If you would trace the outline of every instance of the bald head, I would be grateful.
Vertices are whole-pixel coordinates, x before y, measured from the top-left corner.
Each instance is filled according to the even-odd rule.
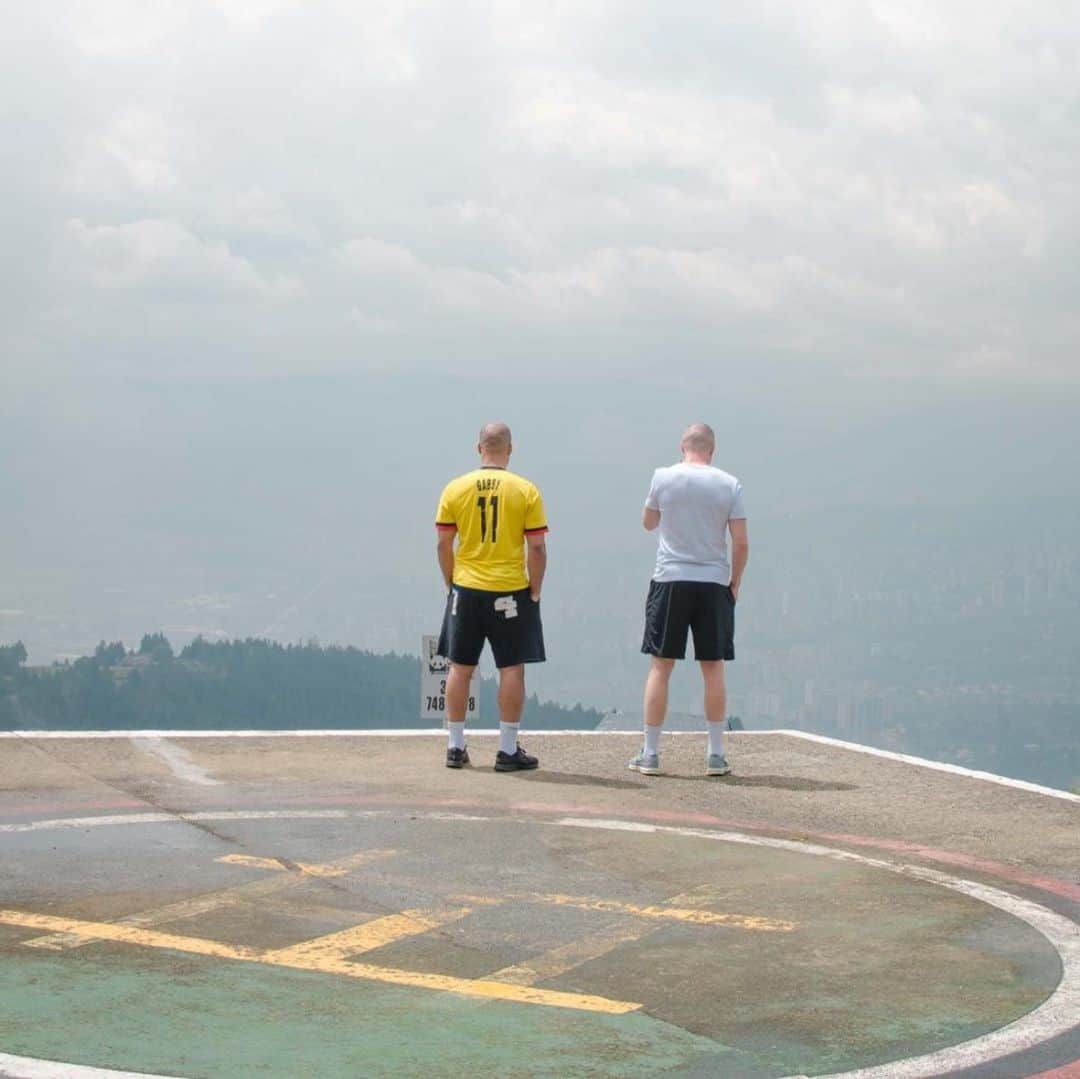
[[[715,436],[711,427],[703,423],[693,423],[684,430],[681,441],[681,447],[684,457],[710,461],[715,450]]]
[[[479,432],[478,441],[478,450],[484,462],[499,463],[505,463],[512,450],[511,430],[507,424],[500,422],[493,422],[484,425]]]

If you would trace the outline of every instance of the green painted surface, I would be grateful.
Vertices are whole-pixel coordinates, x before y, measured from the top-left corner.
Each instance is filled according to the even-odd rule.
[[[551,987],[643,1001],[645,1010],[620,1017],[466,998],[456,994],[394,987],[322,974],[101,943],[61,954],[25,949],[25,930],[0,930],[0,1051],[112,1068],[190,1076],[618,1076],[717,1076],[745,1079],[839,1071],[931,1051],[994,1030],[1038,1005],[1059,981],[1060,969],[1050,946],[1031,928],[939,888],[901,902],[905,890],[925,892],[925,886],[898,881],[887,913],[857,887],[857,873],[845,877],[845,897],[864,918],[842,919],[831,906],[803,906],[800,928],[792,934],[749,934],[672,925],[563,975]],[[439,967],[454,950],[450,939],[423,938],[429,952],[413,957],[415,970]]]
[[[752,1064],[714,1042],[643,1014],[605,1016],[555,1009],[476,1001],[445,993],[393,988],[327,976],[167,954],[139,955],[120,949],[95,948],[97,956],[4,955],[0,968],[0,1051],[104,1067],[198,1077],[343,1076],[644,1076],[676,1071],[685,1074],[715,1074],[720,1060],[731,1060],[730,1074],[761,1074]]]
[[[692,905],[792,922],[790,933],[661,921],[640,925],[641,937],[563,971],[544,987],[643,1003],[642,1012],[618,1017],[503,1002],[126,945],[97,943],[58,954],[24,947],[38,932],[0,924],[0,1051],[121,1069],[201,1077],[292,1076],[601,1076],[750,1079],[840,1071],[926,1053],[999,1028],[1040,1004],[1060,981],[1060,962],[1047,940],[1015,918],[948,889],[856,865],[696,840],[563,830],[547,834],[522,857],[514,834],[492,829],[476,851],[466,825],[373,822],[370,846],[386,846],[389,830],[398,853],[374,872],[293,886],[286,909],[255,903],[222,908],[172,925],[170,931],[259,948],[281,947],[368,920],[373,912],[445,905],[451,896],[515,886],[498,906],[485,906],[436,932],[406,937],[365,954],[376,965],[478,978],[629,920],[593,911],[539,905],[515,893],[562,891],[648,905],[688,893]],[[77,897],[89,860],[104,892],[64,903],[70,918],[113,918],[183,897],[183,892],[143,891],[145,873],[123,848],[103,868],[97,848],[64,862],[50,848],[48,858],[76,878],[63,888]],[[322,847],[308,834],[298,849],[311,862],[340,856],[340,838]],[[251,850],[279,850],[282,839],[273,832],[248,838]],[[54,898],[15,896],[11,906],[56,910]],[[170,881],[166,866],[153,879],[157,890]],[[357,850],[365,837],[351,833],[345,851]],[[367,913],[341,909],[353,900]]]

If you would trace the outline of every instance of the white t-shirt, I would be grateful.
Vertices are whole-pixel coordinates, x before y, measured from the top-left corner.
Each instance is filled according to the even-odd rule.
[[[682,462],[656,469],[645,506],[660,511],[659,540],[654,580],[663,582],[680,580],[729,584],[731,576],[727,545],[728,520],[746,518],[742,500],[742,487],[737,478],[712,466]]]

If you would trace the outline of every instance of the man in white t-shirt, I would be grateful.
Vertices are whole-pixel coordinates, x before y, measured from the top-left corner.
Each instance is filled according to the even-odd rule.
[[[667,709],[669,682],[676,660],[685,659],[688,634],[693,633],[695,655],[704,677],[704,708],[709,738],[705,774],[724,775],[731,771],[723,751],[722,733],[727,711],[723,661],[734,659],[734,609],[749,552],[741,483],[733,476],[712,466],[716,438],[708,424],[694,423],[682,434],[682,462],[655,471],[643,513],[643,525],[648,531],[659,529],[657,561],[647,600],[643,652],[653,656],[644,694],[644,746],[628,767],[646,775],[660,774],[659,740]],[[731,537],[730,561],[727,540]]]

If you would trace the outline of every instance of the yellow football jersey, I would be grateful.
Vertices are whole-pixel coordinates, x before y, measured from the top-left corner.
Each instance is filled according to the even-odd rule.
[[[489,466],[476,469],[453,480],[446,486],[440,499],[436,517],[436,527],[440,530],[457,530],[458,536],[452,583],[465,588],[504,592],[520,590],[528,586],[525,555],[525,535],[547,532],[545,511],[539,490],[528,480],[503,468]]]

